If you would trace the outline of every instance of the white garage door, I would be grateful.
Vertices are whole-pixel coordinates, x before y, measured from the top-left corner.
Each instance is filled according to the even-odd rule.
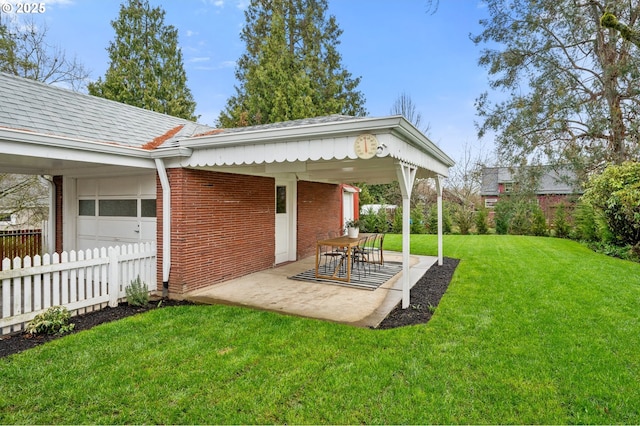
[[[98,179],[77,179],[77,186],[78,211],[77,220],[77,248],[83,250],[88,248],[103,247],[140,242],[151,242],[156,240],[156,182],[155,175]]]

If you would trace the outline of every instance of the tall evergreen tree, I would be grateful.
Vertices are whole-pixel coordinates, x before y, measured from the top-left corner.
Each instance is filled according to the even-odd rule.
[[[240,36],[246,45],[246,52],[239,58],[235,74],[239,84],[236,88],[236,94],[229,99],[225,109],[218,118],[218,125],[225,127],[237,127],[334,114],[361,116],[366,114],[363,94],[356,90],[361,78],[352,78],[350,73],[341,66],[341,56],[336,49],[341,32],[333,15],[326,19],[327,0],[253,0],[245,12],[246,22]]]
[[[524,159],[553,163],[572,163],[578,172],[600,170],[608,164],[638,159],[640,155],[640,122],[637,118],[640,111],[640,58],[638,47],[628,40],[621,40],[616,30],[601,27],[600,18],[607,10],[634,27],[640,15],[640,3],[621,0],[592,0],[579,2],[572,0],[485,0],[491,18],[483,21],[484,31],[475,38],[476,43],[488,43],[479,61],[488,69],[492,88],[502,91],[493,101],[485,94],[478,99],[478,111],[482,120],[480,133],[495,132],[498,151],[508,162],[518,164]]]
[[[162,113],[191,120],[196,120],[194,113],[196,104],[188,87],[181,52],[178,46],[178,31],[171,25],[164,25],[165,11],[159,7],[151,8],[147,0],[128,0],[127,4],[121,5],[118,19],[111,22],[115,32],[115,40],[110,43],[107,49],[111,62],[104,79],[100,78],[94,83],[89,84],[89,93],[98,96]]]

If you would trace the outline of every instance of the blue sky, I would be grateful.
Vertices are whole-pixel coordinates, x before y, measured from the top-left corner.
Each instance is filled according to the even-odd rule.
[[[430,125],[428,136],[455,160],[460,160],[464,144],[476,147],[482,142],[485,152],[493,147],[490,140],[476,141],[474,100],[488,87],[486,71],[477,65],[480,49],[471,42],[469,35],[479,33],[481,29],[478,21],[487,15],[480,0],[441,0],[435,15],[428,11],[427,0],[329,0],[329,13],[335,16],[343,32],[338,49],[342,56],[343,66],[355,77],[362,76],[359,88],[366,96],[366,107],[370,116],[387,116],[398,96],[404,92],[410,96],[424,122]],[[234,63],[245,49],[238,35],[245,22],[244,12],[250,0],[150,0],[151,6],[160,6],[166,11],[165,23],[177,27],[189,86],[197,103],[196,114],[201,115],[199,122],[212,125],[229,97],[235,93]],[[89,69],[93,80],[104,75],[109,63],[106,48],[115,35],[110,22],[118,17],[121,0],[44,0],[45,13],[32,15],[36,22],[46,21],[49,43],[59,45],[69,55],[74,56]],[[0,0],[0,3],[16,4],[15,0]]]

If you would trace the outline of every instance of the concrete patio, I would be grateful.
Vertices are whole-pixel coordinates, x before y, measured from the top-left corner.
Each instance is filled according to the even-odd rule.
[[[402,299],[402,271],[373,291],[347,287],[328,283],[317,283],[297,281],[287,278],[315,267],[315,256],[302,260],[201,289],[187,294],[184,299],[197,303],[210,304],[229,304],[330,321],[362,327],[376,327]],[[437,260],[436,256],[412,256],[410,258],[410,283],[412,287]],[[390,262],[402,262],[402,253],[384,251],[384,260]]]

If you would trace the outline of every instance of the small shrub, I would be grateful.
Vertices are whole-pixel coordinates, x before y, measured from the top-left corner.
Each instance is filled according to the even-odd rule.
[[[570,222],[569,224],[566,209],[564,203],[559,203],[556,208],[554,220],[555,236],[559,238],[568,238],[571,230]]]
[[[137,306],[147,306],[149,298],[148,290],[148,286],[142,282],[139,275],[125,290],[127,301],[130,305]]]
[[[457,204],[453,206],[453,221],[458,227],[460,234],[464,235],[468,235],[474,223],[474,210],[473,206]]]
[[[423,234],[427,232],[425,224],[424,208],[424,204],[420,203],[410,211],[410,234]]]
[[[483,207],[476,212],[474,220],[476,228],[476,232],[481,235],[487,234],[489,230],[488,223],[488,210]]]
[[[574,215],[575,225],[572,234],[572,238],[578,240],[592,242],[600,239],[598,228],[598,222],[596,217],[596,213],[591,205],[581,200],[576,207]]]
[[[433,234],[437,234],[438,226],[438,221],[437,204],[434,204],[429,210],[428,219],[427,221],[428,233]],[[442,230],[443,234],[451,234],[452,230],[452,222],[447,205],[443,205],[442,212]]]
[[[391,230],[392,232],[397,233],[402,233],[402,223],[403,219],[402,208],[398,207],[400,208],[395,209]]]
[[[531,234],[535,236],[548,236],[548,228],[546,218],[544,213],[542,210],[537,204],[533,204],[531,208],[532,209],[531,228]]]
[[[33,320],[27,325],[26,330],[28,333],[33,335],[40,334],[62,334],[70,331],[74,329],[75,324],[69,324],[70,314],[66,308],[62,306],[52,306],[44,312],[35,316]]]
[[[513,214],[513,205],[509,200],[505,198],[501,198],[495,205],[495,214],[494,219],[495,221],[496,233],[500,235],[506,235],[509,231],[511,218]]]

